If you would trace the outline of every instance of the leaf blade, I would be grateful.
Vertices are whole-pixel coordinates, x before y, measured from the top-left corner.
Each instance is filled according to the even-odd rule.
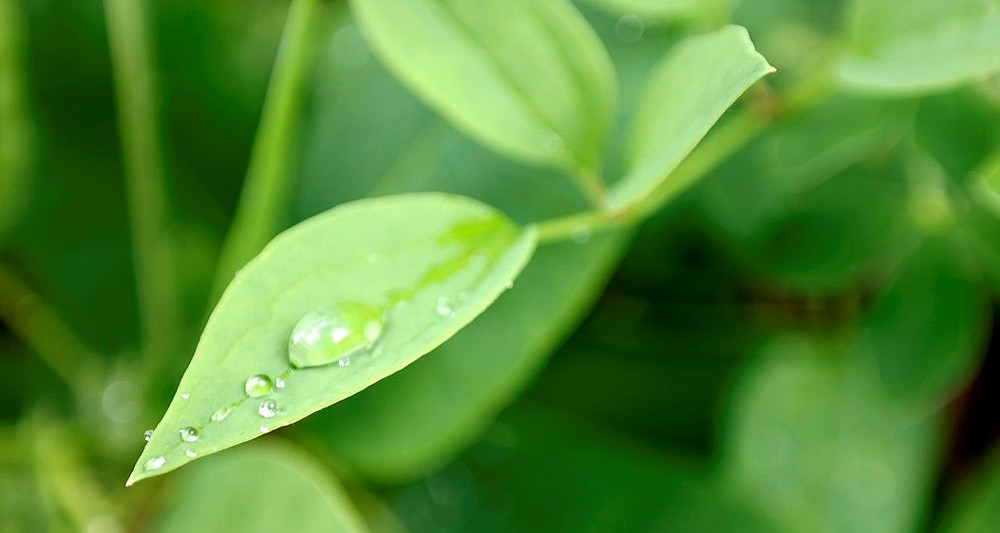
[[[466,0],[413,0],[402,4],[377,0],[353,0],[351,6],[360,25],[383,62],[415,93],[464,132],[502,153],[526,161],[570,168],[594,167],[614,110],[617,91],[613,69],[606,51],[580,14],[566,0],[493,0],[474,2]]]
[[[635,203],[668,179],[669,175],[707,133],[712,126],[742,93],[760,78],[774,70],[754,48],[746,29],[738,26],[728,26],[711,33],[690,38],[674,48],[660,64],[645,88],[635,123],[632,128],[628,159],[628,174],[612,188],[608,204],[613,209],[620,209]]]
[[[839,72],[842,82],[857,90],[876,94],[903,95],[942,91],[1000,70],[1000,4],[994,0],[923,0],[919,2],[885,2],[878,0],[856,0],[853,6],[852,34],[853,49],[840,66]]]
[[[279,235],[235,277],[214,310],[176,395],[138,461],[129,483],[172,470],[192,460],[187,451],[203,456],[254,438],[261,434],[296,421],[361,390],[408,365],[458,331],[493,302],[527,262],[534,249],[535,235],[532,230],[521,231],[498,212],[473,200],[445,194],[414,194],[350,202],[306,221]],[[322,306],[342,301],[359,302],[386,310],[386,326],[373,351],[347,369],[332,365],[292,371],[286,353],[292,327],[302,316]],[[244,380],[258,374],[282,378],[288,385],[258,398],[277,402],[278,413],[266,418],[244,391]],[[185,427],[194,427],[200,435],[196,443],[182,441],[177,433]],[[216,410],[228,408],[224,420],[210,423]],[[449,301],[447,312],[441,313],[442,299]]]

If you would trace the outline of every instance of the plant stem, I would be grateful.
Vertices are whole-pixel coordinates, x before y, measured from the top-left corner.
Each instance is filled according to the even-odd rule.
[[[178,324],[178,306],[173,269],[174,264],[168,232],[170,216],[159,134],[159,124],[156,106],[157,97],[153,82],[154,72],[151,64],[152,52],[147,27],[146,4],[141,0],[105,0],[105,11],[112,65],[117,94],[118,117],[123,154],[133,246],[134,262],[145,355],[149,363],[155,368],[171,356]]]
[[[793,88],[783,99],[779,114],[765,114],[752,107],[745,107],[699,144],[695,149],[677,168],[661,181],[661,185],[650,194],[633,205],[617,211],[590,211],[540,222],[536,224],[540,243],[548,243],[572,238],[575,231],[583,228],[593,231],[600,231],[638,223],[654,213],[702,178],[764,131],[777,120],[797,115],[823,102],[833,91],[832,78],[826,70],[821,69],[800,86]]]
[[[85,345],[46,303],[4,266],[0,263],[0,317],[9,328],[30,347],[39,358],[80,398],[91,392],[92,381],[98,377],[103,366],[100,357]]]
[[[605,205],[607,198],[607,189],[599,174],[595,170],[588,168],[580,168],[574,175],[579,188],[594,207],[601,208]]]
[[[264,104],[244,185],[232,224],[221,252],[212,289],[212,305],[217,300],[235,272],[257,253],[281,228],[294,184],[291,173],[292,162],[299,134],[304,98],[314,51],[314,42],[320,22],[320,0],[293,0],[287,19]]]

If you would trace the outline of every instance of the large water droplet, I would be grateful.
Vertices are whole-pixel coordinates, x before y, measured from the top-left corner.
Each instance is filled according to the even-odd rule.
[[[148,460],[144,463],[144,469],[148,471],[155,470],[159,469],[165,464],[166,460],[163,456],[157,456],[159,457],[154,457]]]
[[[272,390],[273,382],[269,376],[262,374],[257,374],[248,378],[245,383],[245,392],[248,397],[257,398],[266,395]]]
[[[273,418],[277,414],[278,408],[277,403],[273,400],[268,399],[261,402],[258,408],[258,412],[262,417],[267,418]]]
[[[153,429],[149,429],[145,431],[143,436],[145,441],[150,441],[153,435]]]
[[[200,438],[196,429],[192,427],[185,427],[178,430],[181,440],[185,442],[194,442]]]
[[[351,354],[369,349],[381,335],[384,327],[384,320],[381,313],[365,305],[347,302],[324,307],[308,313],[299,320],[294,327],[289,342],[289,360],[294,367],[299,368],[320,366],[332,363]]]
[[[226,419],[230,415],[232,411],[231,407],[226,406],[219,409],[212,413],[210,418],[212,422],[220,422]]]

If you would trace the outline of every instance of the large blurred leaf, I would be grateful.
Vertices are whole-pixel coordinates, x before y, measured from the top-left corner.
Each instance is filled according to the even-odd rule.
[[[979,283],[975,280],[964,255],[957,253],[944,241],[928,240],[915,255],[910,256],[887,290],[880,294],[866,317],[862,337],[863,346],[874,358],[881,381],[891,396],[925,405],[937,406],[959,390],[973,376],[983,354],[988,326],[988,301]]]
[[[470,199],[440,194],[422,194],[364,200],[340,206],[283,232],[237,274],[214,309],[175,397],[142,454],[128,483],[174,469],[194,459],[254,438],[263,433],[291,423],[354,394],[406,366],[446,340],[490,305],[524,266],[534,249],[534,231],[522,232],[496,211]],[[302,332],[307,340],[312,335],[331,335],[323,354],[297,357],[290,344],[290,334],[299,332],[299,320],[333,305],[342,306],[321,317],[328,331],[307,326]],[[347,365],[337,352],[340,341],[351,342],[354,337],[376,342],[375,348],[351,357]],[[258,392],[251,385],[251,376],[268,376]],[[288,387],[270,386],[282,378]]]
[[[282,531],[335,532],[361,532],[367,529],[345,493],[325,472],[322,464],[296,451],[272,444],[245,448],[212,458],[192,468],[177,480],[164,508],[165,513],[155,530],[161,533],[182,532],[240,531],[245,533]]]
[[[895,405],[882,394],[875,377],[857,358],[819,348],[798,337],[776,340],[764,350],[763,358],[747,369],[738,382],[728,403],[723,469],[734,491],[756,504],[787,531],[912,532],[920,520],[921,510],[930,494],[939,437],[936,425],[917,411]]]
[[[608,55],[588,24],[567,0],[558,0],[352,0],[353,10],[365,33],[389,68],[425,101],[467,133],[498,150],[527,161],[555,164],[574,169],[595,170],[616,100],[615,76]]]
[[[604,531],[709,533],[722,531],[771,532],[764,521],[747,508],[718,490],[703,467],[696,466],[693,461],[669,455],[661,455],[593,427],[585,427],[553,413],[521,406],[504,415],[462,459],[430,475],[426,481],[397,490],[391,500],[401,520],[414,532],[445,530],[479,532],[495,531],[598,532]]]
[[[0,0],[0,243],[4,240],[8,231],[19,219],[24,210],[31,188],[30,164],[33,157],[33,129],[27,107],[28,92],[27,81],[23,66],[23,60],[26,23],[21,4],[14,0]]]
[[[960,491],[956,493],[950,505],[945,511],[942,526],[937,529],[940,533],[988,533],[1000,531],[1000,454],[994,452],[980,469],[972,475],[973,479]]]
[[[589,0],[589,2],[616,14],[637,16],[653,22],[661,22],[679,19],[690,19],[717,23],[726,21],[733,6],[735,0]]]
[[[709,34],[693,37],[678,44],[660,64],[647,85],[636,115],[630,141],[627,174],[612,190],[608,203],[611,208],[622,208],[639,200],[661,185],[679,191],[690,183],[669,182],[669,175],[707,133],[711,127],[743,92],[761,77],[774,70],[754,48],[746,30],[736,26],[729,26]]]
[[[818,106],[781,122],[723,164],[693,190],[698,207],[718,229],[743,245],[752,243],[754,236],[767,231],[776,219],[804,204],[812,204],[807,198],[829,181],[862,162],[881,159],[898,144],[911,122],[911,106],[844,95],[837,95]],[[861,191],[871,185],[850,184],[848,194],[854,202],[864,201],[871,193]]]
[[[1000,0],[853,0],[848,29],[852,40],[852,51],[841,66],[840,73],[845,82],[862,90],[879,93],[918,93],[945,89],[989,75],[1000,69]]]

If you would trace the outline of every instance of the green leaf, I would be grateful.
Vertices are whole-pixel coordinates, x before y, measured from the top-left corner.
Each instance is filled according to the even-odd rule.
[[[613,67],[601,43],[576,9],[565,0],[352,0],[352,8],[362,29],[383,61],[408,87],[461,130],[498,151],[525,161],[562,166],[571,169],[595,169],[614,109],[617,89]]]
[[[139,459],[129,483],[177,468],[192,460],[191,454],[202,456],[250,440],[266,432],[294,422],[343,399],[396,372],[445,341],[490,305],[522,269],[534,249],[534,231],[522,232],[498,212],[472,200],[444,194],[417,194],[358,201],[342,205],[283,232],[236,275],[209,319],[191,363],[172,402]],[[290,337],[309,339],[312,333],[324,333],[318,345],[340,342],[354,327],[362,328],[375,347],[355,345],[355,352],[333,352],[328,365],[294,369],[289,360]],[[348,323],[344,329],[302,331],[296,325],[305,315],[337,305],[359,306],[379,312],[385,319],[373,336],[369,324]]]
[[[337,532],[360,532],[368,530],[342,488],[326,473],[324,465],[291,448],[271,444],[264,446],[252,446],[212,458],[195,466],[178,479],[164,505],[165,513],[155,530],[162,533],[202,531],[239,531],[248,533],[282,531]]]
[[[941,527],[936,530],[942,533],[991,533],[1000,530],[1000,454],[995,449],[987,459],[984,465],[973,474],[973,478],[965,484],[945,511]]]
[[[729,16],[734,4],[734,0],[589,0],[589,2],[612,13],[637,16],[652,22],[666,22],[678,19],[692,19],[696,21],[716,22],[728,20]]]
[[[583,246],[572,243],[541,247],[512,288],[478,319],[441,346],[403,371],[322,413],[308,428],[320,436],[334,453],[365,477],[385,482],[411,479],[442,463],[477,436],[501,407],[509,403],[531,378],[561,338],[566,335],[595,298],[622,248],[623,235],[614,234]]]
[[[864,322],[861,341],[863,348],[873,356],[882,383],[889,394],[898,399],[936,408],[956,393],[973,377],[980,362],[988,329],[988,300],[979,283],[956,259],[964,256],[948,248],[946,242],[926,241],[921,249],[907,260],[893,282],[875,301]]]
[[[712,126],[746,89],[762,77],[774,70],[754,48],[746,29],[736,26],[728,26],[712,33],[689,38],[676,46],[657,68],[645,89],[632,130],[625,178],[612,189],[608,204],[613,210],[626,207],[646,196],[659,186],[671,186],[679,191],[689,183],[669,183],[669,175],[707,133]]]
[[[723,453],[723,472],[736,494],[754,503],[782,526],[781,531],[830,531],[903,532],[914,531],[933,487],[940,436],[937,422],[917,411],[896,404],[885,397],[869,367],[853,354],[841,354],[795,336],[772,341],[761,358],[740,377],[728,402],[726,448]]]
[[[1000,69],[1000,0],[855,0],[851,8],[849,30],[852,40],[852,50],[841,66],[840,75],[845,83],[863,91],[888,94],[910,94],[944,90],[980,78],[986,77]]]

